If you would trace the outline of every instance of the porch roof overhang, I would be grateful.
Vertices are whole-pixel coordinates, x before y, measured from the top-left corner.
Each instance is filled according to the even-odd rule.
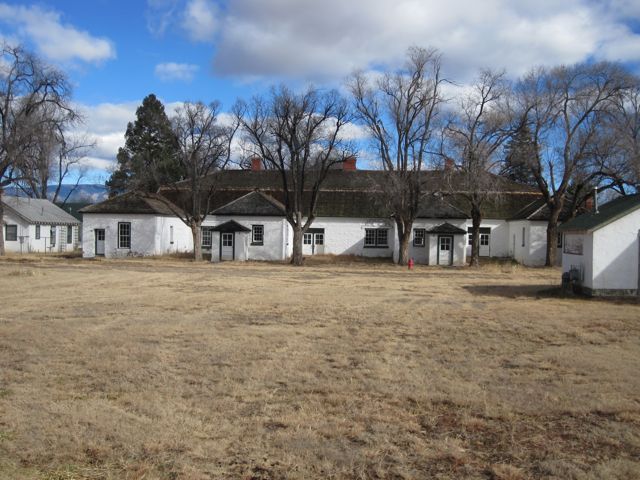
[[[230,220],[211,228],[211,231],[226,233],[239,232],[250,232],[250,229],[240,224],[234,220]]]
[[[466,231],[451,224],[447,222],[439,225],[431,228],[432,229],[427,230],[427,233],[434,234],[443,234],[458,235],[462,235],[467,233]]]

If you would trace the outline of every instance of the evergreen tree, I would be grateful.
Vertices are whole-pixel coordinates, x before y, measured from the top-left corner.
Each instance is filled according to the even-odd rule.
[[[539,152],[528,125],[525,124],[518,128],[506,145],[506,155],[502,175],[516,182],[524,184],[536,186],[536,180],[532,170],[532,167],[538,164],[537,156]]]
[[[119,149],[117,157],[118,166],[106,183],[110,196],[133,190],[138,190],[144,192],[156,192],[160,186],[179,180],[183,177],[178,157],[179,148],[176,136],[172,130],[170,121],[165,112],[164,105],[158,100],[154,94],[150,94],[143,101],[141,106],[137,109],[135,122],[128,124],[125,136],[125,145]]]

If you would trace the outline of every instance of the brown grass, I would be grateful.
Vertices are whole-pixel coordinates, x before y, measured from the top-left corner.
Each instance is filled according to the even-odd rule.
[[[413,272],[387,264],[319,262],[302,268],[260,263],[210,265],[173,260],[88,261],[55,259],[0,260],[0,479],[116,480],[240,478],[247,479],[321,478],[558,479],[640,479],[640,305],[553,297],[538,293],[559,283],[560,271],[495,265],[479,270],[417,267]]]

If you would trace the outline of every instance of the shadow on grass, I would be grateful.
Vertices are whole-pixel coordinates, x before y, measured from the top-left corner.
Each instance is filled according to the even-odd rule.
[[[518,298],[522,297],[538,299],[549,298],[572,300],[579,302],[602,302],[620,304],[640,305],[640,299],[637,297],[591,297],[584,295],[563,292],[560,286],[551,287],[547,284],[544,285],[483,285],[463,286],[464,289],[475,296],[494,296],[506,298]]]

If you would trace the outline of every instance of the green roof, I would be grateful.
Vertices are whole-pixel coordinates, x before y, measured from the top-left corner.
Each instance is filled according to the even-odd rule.
[[[597,213],[584,213],[565,223],[560,228],[561,231],[594,231],[624,216],[640,207],[640,194],[622,196],[600,206]]]

